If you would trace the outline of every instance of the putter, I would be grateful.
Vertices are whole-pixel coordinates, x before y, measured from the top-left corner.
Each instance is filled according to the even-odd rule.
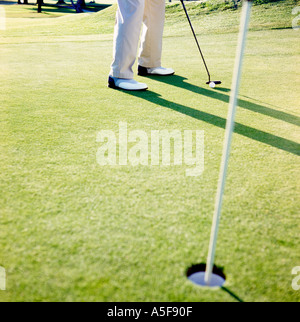
[[[189,23],[194,37],[198,48],[204,64],[208,77],[208,82],[205,83],[212,86],[210,87],[214,87],[214,85],[218,85],[222,83],[221,81],[211,81],[211,76],[207,65],[203,54],[201,49],[196,35],[193,27],[189,16],[185,5],[184,2],[184,0],[180,0],[182,4],[184,10]]]

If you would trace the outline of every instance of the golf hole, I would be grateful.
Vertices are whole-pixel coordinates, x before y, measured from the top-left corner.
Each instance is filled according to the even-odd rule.
[[[223,274],[223,269],[216,266],[213,267],[213,271],[211,277],[210,283],[208,285],[205,281],[205,276],[206,264],[202,263],[200,264],[193,265],[187,269],[186,275],[189,280],[193,283],[197,285],[202,287],[215,288],[219,288],[223,286],[226,280],[226,277],[224,273]]]

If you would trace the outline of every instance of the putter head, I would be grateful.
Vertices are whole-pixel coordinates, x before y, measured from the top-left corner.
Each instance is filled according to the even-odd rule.
[[[205,83],[208,85],[212,82],[216,84],[214,85],[219,85],[223,83],[220,81],[209,81]]]

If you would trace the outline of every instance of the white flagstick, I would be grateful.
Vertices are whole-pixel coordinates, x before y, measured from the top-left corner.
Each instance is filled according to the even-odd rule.
[[[246,41],[251,10],[253,0],[244,0],[241,20],[240,31],[233,78],[232,87],[229,105],[228,119],[227,120],[224,147],[220,174],[214,214],[208,255],[205,276],[205,284],[209,287],[211,280],[215,255],[218,231],[221,214],[222,203],[227,171],[231,144],[234,127],[235,117],[237,104],[237,100],[242,69],[242,65]]]

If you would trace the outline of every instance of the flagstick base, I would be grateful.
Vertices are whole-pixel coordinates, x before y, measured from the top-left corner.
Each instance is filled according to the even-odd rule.
[[[193,283],[199,286],[204,287],[215,288],[219,288],[223,286],[225,282],[225,279],[222,277],[216,274],[212,274],[211,277],[210,283],[208,285],[205,281],[205,272],[197,272],[187,277]]]

